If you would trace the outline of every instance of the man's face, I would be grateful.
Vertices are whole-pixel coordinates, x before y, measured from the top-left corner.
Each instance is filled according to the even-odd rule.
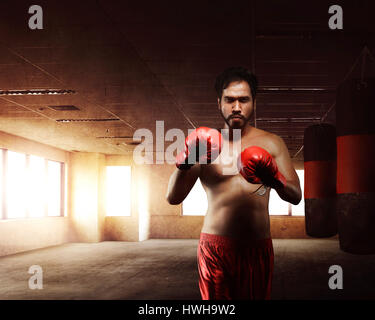
[[[249,120],[253,112],[254,107],[256,103],[252,98],[251,91],[249,85],[246,81],[234,81],[229,84],[223,91],[221,99],[222,100],[218,99],[218,106],[225,121],[230,128],[234,129],[238,128],[239,129],[244,128],[249,122]]]

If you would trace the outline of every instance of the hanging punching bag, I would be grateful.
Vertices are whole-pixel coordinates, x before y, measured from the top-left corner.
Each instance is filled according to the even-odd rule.
[[[338,227],[340,247],[343,251],[360,254],[375,254],[375,111],[375,78],[364,78],[362,79],[350,79],[343,82],[339,87],[337,92],[336,109],[337,143],[337,193]]]
[[[304,136],[304,188],[305,210],[305,227],[307,235],[320,238],[333,236],[337,234],[336,194],[336,129],[332,124],[322,123],[321,124],[313,125],[305,129]]]

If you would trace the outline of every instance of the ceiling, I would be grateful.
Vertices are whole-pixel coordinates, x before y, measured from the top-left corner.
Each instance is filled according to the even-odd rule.
[[[344,30],[332,30],[328,28],[328,1],[315,1],[301,5],[299,1],[238,1],[231,3],[227,1],[115,1],[111,0],[83,1],[37,1],[43,10],[43,30],[29,30],[28,25],[28,9],[34,2],[20,0],[16,1],[3,0],[0,15],[0,91],[47,89],[73,90],[75,94],[53,95],[18,95],[0,94],[0,130],[70,151],[82,151],[112,154],[127,154],[133,151],[132,136],[136,129],[146,128],[154,132],[156,120],[163,120],[165,129],[178,128],[184,131],[198,126],[221,127],[223,122],[217,110],[213,84],[218,73],[230,66],[244,66],[254,71],[259,80],[256,113],[252,125],[279,135],[285,140],[292,158],[303,160],[303,133],[306,126],[323,121],[335,123],[335,98],[337,86],[349,73],[365,44],[373,55],[375,46],[374,10],[372,1],[336,1],[344,10]],[[70,111],[57,111],[49,106],[75,106],[80,110]]]

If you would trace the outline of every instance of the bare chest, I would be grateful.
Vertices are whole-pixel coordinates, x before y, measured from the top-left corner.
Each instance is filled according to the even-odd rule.
[[[232,141],[224,140],[223,143],[222,150],[219,156],[212,164],[202,167],[202,175],[201,179],[208,185],[218,183],[232,178],[239,175],[238,167],[237,165],[240,153],[248,147],[255,145],[265,149],[272,154],[272,151],[266,138],[258,137],[251,138],[245,138],[238,141]]]

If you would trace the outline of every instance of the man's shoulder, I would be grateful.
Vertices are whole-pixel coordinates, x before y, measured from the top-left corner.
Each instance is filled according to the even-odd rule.
[[[253,139],[251,139],[255,144],[260,146],[264,148],[274,155],[277,154],[281,147],[283,143],[283,139],[279,136],[278,135],[268,131],[257,128],[254,132]]]
[[[262,129],[256,128],[254,128],[253,137],[260,138],[271,141],[272,143],[272,141],[276,143],[280,142],[281,139],[282,141],[281,137],[273,133]]]

